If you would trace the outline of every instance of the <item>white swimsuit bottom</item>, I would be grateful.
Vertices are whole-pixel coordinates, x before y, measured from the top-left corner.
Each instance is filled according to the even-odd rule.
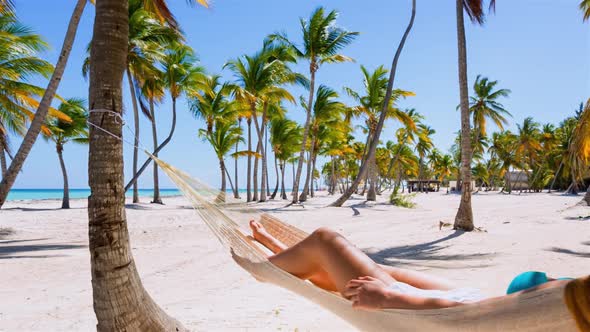
[[[483,300],[485,298],[480,291],[474,288],[460,288],[449,290],[426,290],[414,287],[405,283],[399,282],[396,281],[388,287],[391,290],[403,294],[426,298],[430,298],[443,299],[456,302],[465,303],[475,302]]]

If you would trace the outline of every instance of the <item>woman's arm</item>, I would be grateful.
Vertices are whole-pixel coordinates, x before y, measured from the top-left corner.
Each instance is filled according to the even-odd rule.
[[[369,277],[362,277],[360,278],[351,280],[347,285],[343,295],[352,301],[353,307],[365,309],[437,309],[457,306],[463,303],[440,299],[419,297],[396,292],[390,289],[377,279]]]

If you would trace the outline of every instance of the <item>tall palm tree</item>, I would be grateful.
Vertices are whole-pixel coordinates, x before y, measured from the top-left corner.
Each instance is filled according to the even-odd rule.
[[[142,109],[149,109],[150,119],[152,130],[152,137],[153,149],[156,150],[158,146],[158,139],[155,106],[161,102],[165,94],[164,89],[163,72],[157,70],[147,77],[142,77],[140,84],[141,92],[139,96]],[[162,200],[160,196],[158,166],[155,162],[153,165],[153,199],[150,203],[163,204]],[[147,99],[147,104],[150,106],[146,106],[144,99]],[[158,156],[157,151],[154,156]]]
[[[217,198],[218,202],[225,202],[226,190],[226,175],[227,171],[224,160],[226,155],[232,150],[236,143],[243,141],[241,128],[233,121],[228,121],[228,119],[217,119],[214,123],[213,129],[209,132],[208,128],[199,130],[199,135],[208,141],[214,150],[219,161],[221,176],[221,187],[220,192]]]
[[[3,14],[8,14],[13,15],[15,11],[14,1],[12,0],[0,0],[0,14],[5,15]]]
[[[172,139],[176,126],[177,109],[176,108],[178,99],[183,96],[195,94],[202,85],[204,73],[204,69],[196,65],[197,59],[192,49],[188,46],[180,44],[175,44],[166,50],[164,56],[161,61],[163,69],[163,81],[164,85],[168,91],[172,100],[172,123],[170,131],[166,139],[155,149],[153,153],[159,153]],[[153,159],[147,158],[133,178],[128,183],[125,187],[126,191],[134,184]]]
[[[424,159],[427,155],[434,147],[433,141],[431,136],[435,134],[435,130],[428,126],[424,124],[420,124],[418,127],[418,140],[416,144],[415,149],[418,154],[419,158],[419,164],[418,177],[421,181],[423,176],[425,166]],[[423,189],[420,184],[419,190],[422,191]]]
[[[412,0],[412,10],[410,20],[398,47],[393,59],[386,91],[381,108],[381,111],[374,135],[369,145],[368,151],[362,162],[359,173],[349,188],[345,191],[341,197],[331,204],[331,206],[341,206],[356,190],[361,180],[362,176],[368,169],[371,163],[370,162],[374,156],[385,121],[388,114],[388,109],[391,103],[394,90],[393,89],[398,62],[405,43],[414,23],[416,12],[416,0]]]
[[[137,174],[138,160],[138,150],[140,129],[139,124],[139,111],[136,93],[137,82],[142,79],[157,75],[157,69],[154,63],[163,57],[162,51],[164,47],[180,40],[181,38],[177,30],[161,23],[156,19],[154,14],[143,8],[142,0],[130,0],[129,5],[129,34],[129,39],[127,67],[127,77],[132,103],[134,118],[134,141],[133,164],[133,175]],[[139,200],[137,180],[133,185],[133,202],[138,204]],[[152,115],[146,110],[145,114],[148,118]]]
[[[215,124],[219,121],[224,119],[228,114],[227,109],[230,105],[228,102],[227,97],[231,91],[230,85],[226,83],[221,83],[221,75],[212,75],[210,76],[205,76],[201,85],[201,91],[193,94],[189,97],[189,107],[194,116],[205,121],[206,127],[206,135],[211,135]]]
[[[483,24],[485,19],[484,4],[484,0],[456,0],[457,37],[458,43],[458,66],[460,98],[461,122],[461,183],[461,199],[459,208],[455,217],[454,228],[469,231],[474,229],[473,215],[471,203],[471,158],[472,154],[471,139],[471,131],[469,101],[467,73],[467,50],[465,33],[464,14],[465,11],[473,23]],[[495,0],[490,0],[490,9],[495,8]]]
[[[292,50],[283,46],[265,42],[261,51],[251,56],[245,55],[237,59],[231,60],[224,66],[234,73],[237,81],[234,91],[236,100],[250,109],[250,116],[248,120],[248,146],[251,151],[250,125],[253,120],[258,140],[257,147],[255,153],[261,154],[262,166],[262,175],[260,201],[266,201],[266,187],[267,159],[262,145],[264,141],[263,132],[268,120],[267,112],[270,105],[284,99],[294,103],[296,99],[281,85],[296,83],[307,87],[307,82],[305,78],[291,70],[288,65],[296,60]],[[257,166],[257,160],[255,160],[254,179],[254,195],[248,195],[248,200],[258,200]],[[248,160],[247,191],[250,192],[251,154],[249,154]],[[258,121],[258,114],[261,114],[261,122]]]
[[[64,73],[76,34],[79,22],[87,2],[87,0],[77,0],[73,13],[69,22],[66,34],[60,54],[56,66],[52,73],[47,87],[43,92],[34,117],[29,127],[17,152],[12,161],[9,169],[7,170],[0,183],[0,209],[6,200],[7,196],[19,173],[43,126],[47,116],[51,109],[51,103],[56,95],[57,89]],[[12,9],[12,0],[4,0],[4,9]]]
[[[89,243],[94,310],[97,320],[97,331],[127,331],[131,330],[152,331],[185,331],[184,327],[164,312],[152,299],[142,285],[131,251],[125,213],[125,192],[123,188],[123,148],[120,138],[122,134],[122,122],[120,118],[123,110],[122,93],[122,82],[127,62],[128,36],[128,0],[102,0],[97,2],[93,36],[91,45],[89,103],[92,107],[89,116],[90,123],[100,126],[103,130],[90,127],[88,180],[91,192],[88,202],[89,234]]]
[[[365,67],[361,65],[361,70],[363,77],[364,92],[360,93],[346,87],[344,88],[348,95],[360,104],[352,107],[354,114],[364,118],[367,129],[366,148],[375,135],[379,119],[381,106],[383,105],[388,83],[387,70],[384,66],[379,66],[372,73]],[[405,112],[399,109],[394,106],[395,101],[401,97],[414,96],[413,92],[396,89],[393,93],[386,111],[386,119],[396,119],[410,129],[415,130],[416,126],[411,117]],[[376,174],[375,155],[369,162],[368,172],[365,176],[370,183],[367,200],[372,201],[376,201],[376,193],[375,188]]]
[[[317,91],[317,96],[315,99],[312,111],[312,118],[310,122],[310,129],[309,131],[311,140],[310,149],[310,157],[307,161],[307,172],[302,192],[299,201],[306,201],[310,190],[310,186],[312,175],[312,165],[318,152],[316,145],[319,140],[319,136],[320,126],[324,123],[336,117],[340,117],[346,107],[344,104],[336,100],[339,96],[337,92],[330,88],[324,85],[320,85]]]
[[[348,57],[338,53],[342,49],[354,41],[359,32],[351,32],[336,26],[336,21],[338,16],[338,12],[334,10],[326,14],[324,7],[319,7],[313,12],[308,21],[300,17],[300,21],[302,36],[302,48],[298,48],[295,43],[291,42],[285,34],[274,34],[270,36],[270,40],[276,40],[290,46],[296,53],[299,58],[309,61],[310,77],[310,83],[309,96],[306,106],[306,119],[304,127],[304,131],[295,180],[293,187],[293,203],[297,202],[299,198],[298,192],[301,175],[312,113],[312,109],[314,97],[316,74],[321,65],[329,63],[337,63],[341,62],[352,61],[352,59]]]
[[[29,127],[17,152],[13,159],[11,164],[5,175],[0,183],[0,209],[5,202],[11,188],[15,181],[43,126],[48,113],[51,109],[51,105],[63,76],[77,32],[78,26],[85,7],[88,0],[77,0],[74,10],[70,19],[62,47],[55,68],[35,113],[35,116]],[[161,20],[166,22],[177,29],[179,28],[172,14],[167,6],[166,0],[143,0],[144,6],[157,15]],[[3,5],[1,9],[11,14],[14,7],[12,0],[3,0]],[[196,2],[206,7],[208,6],[208,0],[187,0],[188,3],[193,4]]]
[[[476,96],[471,96],[469,105],[473,120],[473,126],[476,133],[476,141],[479,140],[479,136],[487,136],[487,120],[490,119],[500,130],[504,130],[504,125],[508,124],[506,117],[511,115],[498,100],[500,97],[508,97],[511,91],[507,89],[502,89],[494,90],[498,82],[499,81],[489,81],[489,79],[480,75],[478,75],[474,84],[474,92]]]
[[[44,94],[43,89],[27,82],[30,77],[39,76],[48,77],[53,69],[52,65],[36,56],[38,52],[45,50],[47,46],[40,36],[34,33],[27,27],[19,23],[14,16],[0,14],[0,89],[2,93],[0,100],[0,161],[3,178],[8,176],[8,171],[6,163],[6,153],[12,160],[12,154],[9,148],[8,131],[24,137],[26,130],[26,126],[35,116],[34,110],[40,105],[38,99]],[[51,107],[48,111],[50,116],[59,117],[64,121],[69,121],[68,116]],[[42,127],[46,133],[47,129]]]
[[[87,116],[87,112],[84,99],[71,98],[62,103],[59,107],[59,110],[70,118],[70,121],[64,121],[57,118],[50,118],[46,126],[49,132],[44,132],[44,137],[49,140],[55,143],[57,155],[59,160],[63,178],[63,188],[62,209],[70,209],[69,194],[69,188],[68,177],[63,155],[64,145],[69,142],[84,144],[88,144]]]

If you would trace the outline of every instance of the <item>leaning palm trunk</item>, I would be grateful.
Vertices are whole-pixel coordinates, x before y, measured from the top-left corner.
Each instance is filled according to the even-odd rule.
[[[7,144],[3,135],[1,133],[0,135],[0,166],[2,178],[4,178],[5,174],[7,170],[6,153],[5,155],[6,145]]]
[[[472,207],[471,204],[471,159],[472,151],[470,135],[471,135],[470,116],[468,94],[466,40],[464,22],[464,13],[463,0],[456,0],[457,31],[458,45],[459,86],[460,90],[461,130],[461,156],[462,158],[461,171],[462,184],[461,189],[461,199],[459,208],[455,218],[454,229],[459,229],[471,232],[474,228]]]
[[[153,179],[154,183],[153,194],[153,200],[151,203],[163,204],[160,196],[159,183],[158,167],[157,163],[154,163],[153,172]],[[157,131],[157,127],[156,123],[154,106],[154,102],[152,98],[150,98],[150,110],[151,120],[153,144],[154,150],[158,147]],[[159,155],[155,152],[154,156],[156,157]]]
[[[391,100],[397,67],[397,65],[407,38],[412,28],[415,19],[416,11],[416,0],[412,0],[412,12],[410,21],[402,38],[394,57],[391,69],[386,93],[382,107],[379,119],[374,136],[371,141],[368,153],[363,160],[358,174],[356,178],[350,186],[341,197],[336,200],[336,201],[330,205],[340,207],[356,190],[361,180],[363,174],[368,170],[369,162],[375,153],[387,114],[387,109]]]
[[[4,175],[0,184],[0,209],[5,201],[11,188],[38,136],[61,80],[75,39],[80,18],[84,10],[87,0],[78,0],[71,18],[68,27],[60,55],[54,71],[50,79],[49,83],[39,104],[38,108],[26,134],[10,166]]]
[[[69,199],[69,187],[67,171],[65,165],[65,163],[63,157],[63,145],[57,143],[56,148],[56,149],[58,156],[62,173],[63,179],[63,192],[62,205],[62,209],[68,209],[70,208]]]
[[[133,176],[137,175],[138,157],[139,135],[139,113],[136,94],[131,73],[128,65],[126,70],[132,103],[134,119],[134,139],[133,162]],[[139,203],[138,185],[136,180],[133,184],[133,203]]]
[[[297,204],[299,197],[298,193],[299,187],[298,189],[301,176],[306,148],[307,140],[310,130],[311,115],[314,96],[315,88],[315,75],[317,68],[316,59],[312,59],[310,66],[310,74],[311,78],[310,83],[310,89],[308,103],[306,109],[306,121],[304,126],[304,130],[302,140],[301,150],[299,155],[297,169],[294,179],[292,191],[292,202]]]
[[[312,157],[314,153],[314,151],[316,140],[316,135],[312,134],[310,149],[309,156],[307,161],[306,176],[304,186],[302,190],[302,192],[299,198],[299,201],[303,202],[307,200],[307,198],[309,191],[310,183],[312,175]]]
[[[172,97],[172,123],[170,131],[168,136],[152,153],[154,156],[158,154],[171,140],[175,131],[176,123],[176,98]],[[134,184],[148,166],[152,160],[151,158],[147,158],[145,162],[144,162],[139,170],[134,176],[127,184],[123,190],[128,191],[130,187]]]
[[[118,137],[122,137],[122,125],[120,118],[123,110],[122,95],[122,81],[126,63],[126,53],[128,40],[128,0],[102,0],[96,2],[96,12],[90,59],[90,71],[89,104],[91,109],[89,121],[102,129],[90,128],[88,180],[91,192],[88,200],[89,242],[94,311],[97,319],[96,331],[178,331],[185,330],[179,323],[167,315],[151,298],[142,285],[131,251],[125,213],[125,197],[123,187],[123,151],[122,142]]]
[[[284,182],[285,174],[285,163],[283,162],[282,161],[280,165],[281,175],[281,198],[284,200],[288,199],[287,198],[285,186],[285,180]]]
[[[376,201],[376,183],[377,177],[376,162],[375,155],[374,152],[369,162],[369,169],[368,173],[367,180],[370,181],[369,189],[367,193],[367,201]]]
[[[258,159],[255,160],[254,173],[254,200],[262,202],[266,201],[267,185],[267,165],[266,154],[265,149],[263,143],[265,142],[264,135],[263,131],[266,126],[266,117],[267,107],[266,103],[263,107],[262,122],[261,124],[258,123],[258,119],[256,115],[256,108],[253,103],[252,108],[253,118],[258,139],[258,146],[257,151],[260,155],[261,163],[261,180],[260,195],[260,199],[258,199],[257,182],[258,163]]]

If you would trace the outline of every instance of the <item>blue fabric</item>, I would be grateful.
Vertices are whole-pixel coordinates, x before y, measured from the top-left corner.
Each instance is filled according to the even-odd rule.
[[[546,273],[535,271],[529,271],[520,274],[513,279],[509,286],[507,290],[507,294],[510,294],[524,290],[540,285],[549,281]]]

